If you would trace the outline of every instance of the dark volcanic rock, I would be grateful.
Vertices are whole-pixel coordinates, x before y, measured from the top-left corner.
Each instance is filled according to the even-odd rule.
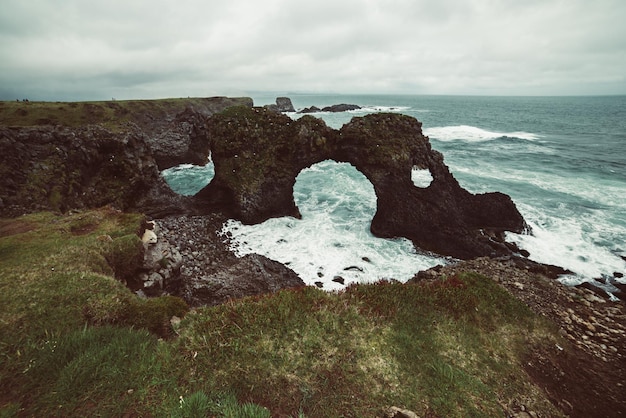
[[[210,151],[205,125],[208,117],[231,106],[253,106],[252,100],[248,98],[237,98],[213,97],[204,99],[199,102],[195,101],[188,105],[183,111],[173,114],[162,115],[160,119],[145,120],[147,116],[141,120],[140,127],[147,137],[147,138],[160,171],[180,164],[187,163],[198,165],[203,165],[207,163],[207,157]]]
[[[361,107],[357,105],[351,104],[335,104],[337,105],[333,105],[322,108],[322,111],[327,112],[342,112],[361,109]]]
[[[175,280],[170,279],[165,290],[169,293],[182,297],[192,306],[212,305],[219,304],[231,299],[273,292],[283,289],[300,287],[305,285],[292,270],[281,264],[258,255],[251,255],[239,258],[229,249],[226,239],[220,232],[226,218],[217,213],[203,216],[191,216],[187,215],[166,217],[157,221],[159,242],[165,241],[180,254],[181,260]]]
[[[279,112],[295,112],[295,110],[292,103],[290,98],[286,97],[280,97],[276,98],[276,104],[278,108]]]
[[[44,126],[21,128],[10,128],[0,127],[0,152],[3,156],[3,162],[0,166],[0,189],[4,198],[4,207],[0,209],[0,216],[14,216],[27,212],[42,210],[65,211],[71,209],[96,207],[111,205],[123,210],[138,210],[154,216],[172,211],[184,206],[187,199],[172,192],[162,178],[145,136],[138,127],[129,124],[124,132],[113,132],[96,124],[77,128]]]
[[[305,108],[299,111],[298,113],[304,113],[302,114],[309,113],[314,113],[319,112],[322,110],[315,106],[310,106],[312,107]]]
[[[184,163],[188,163],[198,165],[202,165],[206,164],[209,153],[208,139],[204,128],[206,116],[189,108],[184,111],[176,115],[175,119],[164,127],[162,131],[156,133],[151,137],[150,144],[156,162],[160,170],[163,170]]]
[[[233,105],[252,106],[252,99],[216,97],[190,100],[183,111],[173,112],[166,101],[141,101],[127,105],[126,113],[120,113],[120,119],[133,121],[115,124],[115,130],[100,124],[90,124],[89,118],[83,126],[73,127],[45,125],[25,127],[0,127],[0,194],[2,198],[0,217],[9,217],[40,210],[66,211],[72,209],[90,208],[111,205],[123,210],[137,210],[155,217],[188,211],[191,200],[173,192],[160,175],[161,170],[182,163],[205,164],[210,151],[206,128],[206,117]],[[101,107],[85,103],[84,107],[102,113]],[[110,107],[119,108],[119,103],[111,102]]]
[[[334,104],[336,105],[327,106],[321,109],[315,106],[308,107],[301,110],[297,113],[306,113],[329,112],[342,112],[361,109],[361,107],[357,105],[351,104]]]
[[[98,125],[90,125],[73,128],[46,126],[26,128],[0,128],[0,152],[4,156],[0,168],[1,216],[11,216],[37,210],[65,210],[110,204],[122,210],[138,210],[154,217],[198,211],[202,213],[221,211],[227,216],[249,223],[259,223],[271,217],[301,216],[292,196],[296,177],[302,169],[328,159],[352,164],[370,180],[377,196],[377,210],[371,224],[372,233],[381,237],[406,237],[420,248],[460,258],[490,255],[509,254],[514,251],[503,242],[503,230],[522,232],[525,222],[508,196],[498,193],[474,195],[461,188],[444,163],[440,153],[431,149],[428,139],[422,135],[420,121],[400,114],[380,113],[354,119],[339,130],[330,129],[319,119],[306,115],[296,121],[282,114],[261,108],[250,108],[247,103],[243,106],[231,107],[206,119],[206,109],[199,111],[190,108],[155,123],[162,131],[146,122],[148,115],[113,131]],[[160,169],[183,162],[201,163],[206,161],[210,151],[215,165],[215,178],[193,198],[178,196],[167,186],[159,173]],[[414,167],[429,170],[434,180],[425,188],[416,187],[410,179]],[[219,100],[212,105],[228,106],[232,102]]]
[[[265,105],[264,108],[271,111],[279,113],[288,112],[296,112],[291,101],[288,97],[277,97],[276,100],[276,104]]]
[[[275,292],[287,288],[296,288],[306,286],[297,274],[280,263],[257,254],[251,254],[235,260],[229,265],[212,274],[193,278],[186,283],[182,296],[191,306],[213,305],[220,304],[232,299]]]
[[[197,203],[211,210],[220,209],[229,216],[247,223],[259,223],[271,217],[286,216],[301,217],[293,199],[294,180],[302,169],[327,159],[350,163],[366,176],[373,185],[377,198],[377,211],[371,223],[371,231],[379,237],[407,237],[418,247],[459,258],[470,258],[483,255],[493,256],[512,252],[503,242],[503,231],[523,232],[526,224],[510,198],[501,193],[472,194],[461,188],[444,163],[440,153],[431,149],[428,139],[422,135],[420,122],[411,117],[397,114],[381,113],[354,119],[338,131],[329,128],[320,120],[307,115],[295,121],[286,116],[263,109],[238,107],[229,109],[208,119],[208,128],[215,167],[215,178],[196,195]],[[430,170],[433,180],[428,188],[418,188],[410,181],[413,167]]]

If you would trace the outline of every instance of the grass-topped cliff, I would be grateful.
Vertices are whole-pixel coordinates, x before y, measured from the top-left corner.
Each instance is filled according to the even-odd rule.
[[[0,102],[0,125],[11,126],[56,125],[71,127],[76,127],[88,124],[101,124],[112,129],[118,129],[128,122],[133,122],[144,128],[148,128],[152,125],[161,125],[186,109],[190,108],[207,115],[223,109],[226,102],[231,106],[239,105],[251,106],[253,101],[249,98],[236,98],[215,97],[211,98],[186,98],[150,100],[126,100],[83,102],[44,102],[10,101]]]
[[[544,416],[559,416],[559,412],[523,370],[523,362],[534,347],[566,346],[556,329],[486,277],[473,274],[458,275],[426,284],[384,283],[354,286],[341,294],[329,293],[313,288],[281,292],[273,296],[236,300],[221,306],[196,309],[171,327],[171,316],[184,317],[185,305],[174,297],[141,300],[114,277],[130,269],[142,246],[137,234],[143,217],[106,208],[63,216],[43,213],[0,221],[0,360],[0,409],[2,416],[267,416],[317,417],[340,416],[377,417],[387,407],[395,406],[415,411],[422,416],[502,416],[505,410],[523,406]],[[201,408],[207,415],[192,415],[193,408]]]
[[[205,119],[214,113],[235,105],[253,106],[250,98],[199,98],[123,101],[58,103],[44,102],[0,102],[0,186],[0,217],[43,210],[66,211],[72,208],[99,207],[110,203],[121,209],[162,210],[158,206],[169,199],[173,202],[165,205],[174,208],[181,205],[160,178],[159,171],[184,162],[199,164],[205,164],[209,153],[207,139],[203,129]]]

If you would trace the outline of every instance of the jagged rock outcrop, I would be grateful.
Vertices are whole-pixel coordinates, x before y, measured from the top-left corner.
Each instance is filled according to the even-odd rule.
[[[307,113],[328,112],[343,112],[361,109],[361,106],[353,104],[334,104],[336,105],[326,106],[321,109],[315,106],[308,107],[301,110],[297,113],[301,113],[305,114]]]
[[[161,176],[143,131],[129,123],[123,132],[115,132],[98,125],[89,125],[76,128],[44,126],[17,128],[0,127],[0,152],[3,156],[3,161],[0,165],[0,188],[3,198],[3,204],[0,208],[0,217],[15,216],[23,213],[44,210],[66,211],[72,209],[90,208],[111,205],[123,210],[137,210],[156,215],[184,206],[185,198],[174,193],[165,183]]]
[[[320,120],[307,115],[295,121],[286,116],[260,108],[233,107],[210,118],[207,126],[215,169],[215,178],[194,197],[200,205],[219,210],[246,223],[257,223],[271,217],[284,216],[301,217],[293,199],[293,188],[296,177],[303,168],[327,159],[351,163],[371,181],[378,199],[377,210],[371,225],[372,233],[382,237],[407,237],[420,248],[460,258],[511,253],[511,248],[502,242],[503,231],[522,232],[525,222],[510,198],[500,192],[474,195],[461,188],[444,163],[440,153],[431,149],[428,139],[422,135],[420,122],[410,116],[384,113],[355,118],[338,131],[328,127]],[[418,188],[411,181],[412,167],[429,170],[434,179],[428,188]]]
[[[29,120],[31,109],[26,105],[20,111],[21,118],[13,119],[14,127],[0,126],[0,217],[10,217],[34,211],[47,210],[63,211],[112,205],[122,210],[136,210],[154,217],[189,211],[191,200],[173,192],[160,175],[161,170],[181,163],[206,164],[209,152],[205,118],[232,105],[252,106],[252,99],[215,97],[171,100],[54,104],[40,104],[37,111],[47,117]],[[73,126],[76,120],[85,120],[84,124]]]
[[[272,111],[281,113],[286,112],[295,112],[295,108],[294,108],[290,98],[286,97],[276,97],[276,104],[265,105],[265,108]]]
[[[316,113],[321,111],[321,109],[316,106],[312,106],[305,108],[301,109],[298,113],[304,114],[309,113]]]
[[[249,98],[238,98],[214,97],[213,98],[195,99],[188,104],[182,111],[174,113],[164,113],[150,116],[142,114],[137,123],[145,134],[159,169],[163,170],[184,163],[199,165],[206,165],[209,152],[207,136],[205,125],[206,119],[213,114],[232,106],[242,106],[253,107],[253,101]]]
[[[336,105],[327,106],[323,108],[322,107],[322,111],[327,112],[342,112],[361,109],[362,108],[358,105],[352,104],[334,104]]]
[[[217,213],[206,216],[172,216],[156,221],[158,240],[171,248],[176,248],[181,256],[181,264],[176,275],[170,274],[167,282],[164,287],[170,293],[181,297],[192,306],[214,305],[226,302],[229,299],[274,292],[288,288],[296,288],[305,286],[304,282],[288,267],[259,255],[250,255],[239,258],[223,242],[225,238],[219,232],[227,219]],[[150,276],[144,277],[150,281],[151,286],[154,281]],[[172,267],[178,267],[173,261]],[[156,276],[156,283],[160,277]]]
[[[290,98],[286,97],[279,97],[277,98],[276,99],[276,104],[280,112],[295,112],[295,109],[292,103]]]

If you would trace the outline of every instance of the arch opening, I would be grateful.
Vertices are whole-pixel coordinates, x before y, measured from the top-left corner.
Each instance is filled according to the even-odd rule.
[[[206,165],[181,164],[161,171],[161,175],[169,186],[175,193],[186,196],[193,196],[210,183],[215,174],[214,165],[210,158]]]
[[[426,168],[421,168],[417,166],[413,166],[411,172],[411,179],[414,185],[419,188],[425,188],[429,187],[434,179],[430,170]]]
[[[345,220],[351,218],[363,219],[368,228],[371,221],[376,211],[377,198],[373,186],[366,176],[355,168],[352,164],[345,162],[337,162],[333,160],[325,160],[304,169],[298,174],[294,187],[294,200],[303,218],[310,216],[317,216],[322,213],[328,215],[329,220],[337,224],[345,224]]]

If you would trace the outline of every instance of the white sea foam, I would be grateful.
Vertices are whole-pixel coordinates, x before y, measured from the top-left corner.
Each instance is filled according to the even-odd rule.
[[[613,272],[625,271],[626,263],[607,246],[600,246],[594,241],[603,235],[612,233],[616,231],[603,230],[601,220],[590,216],[586,223],[578,219],[566,216],[561,217],[548,215],[529,205],[517,204],[520,210],[533,231],[531,235],[508,233],[506,238],[521,247],[530,251],[530,259],[538,262],[560,266],[572,271],[576,275],[564,277],[563,280],[566,284],[573,285],[596,278],[611,276]]]
[[[425,136],[442,141],[453,141],[458,140],[470,142],[480,142],[493,140],[505,137],[522,139],[532,141],[540,137],[536,134],[521,131],[504,133],[485,130],[477,127],[465,125],[458,125],[456,126],[449,126],[425,128],[423,132]]]
[[[302,215],[302,220],[287,217],[268,220],[258,225],[245,225],[233,220],[226,222],[223,231],[230,233],[234,251],[238,254],[258,253],[285,264],[295,271],[307,284],[323,283],[323,288],[329,290],[340,289],[351,283],[389,279],[406,281],[419,271],[440,264],[446,264],[446,259],[416,252],[411,242],[405,239],[388,240],[374,237],[368,229],[375,210],[376,198],[371,183],[349,164],[326,161],[305,170],[299,175],[294,192],[294,197]],[[343,278],[343,285],[332,279]]]
[[[348,112],[357,113],[367,113],[388,112],[405,112],[410,109],[410,107],[404,106],[383,106],[371,105],[361,106],[361,109],[357,109]]]

